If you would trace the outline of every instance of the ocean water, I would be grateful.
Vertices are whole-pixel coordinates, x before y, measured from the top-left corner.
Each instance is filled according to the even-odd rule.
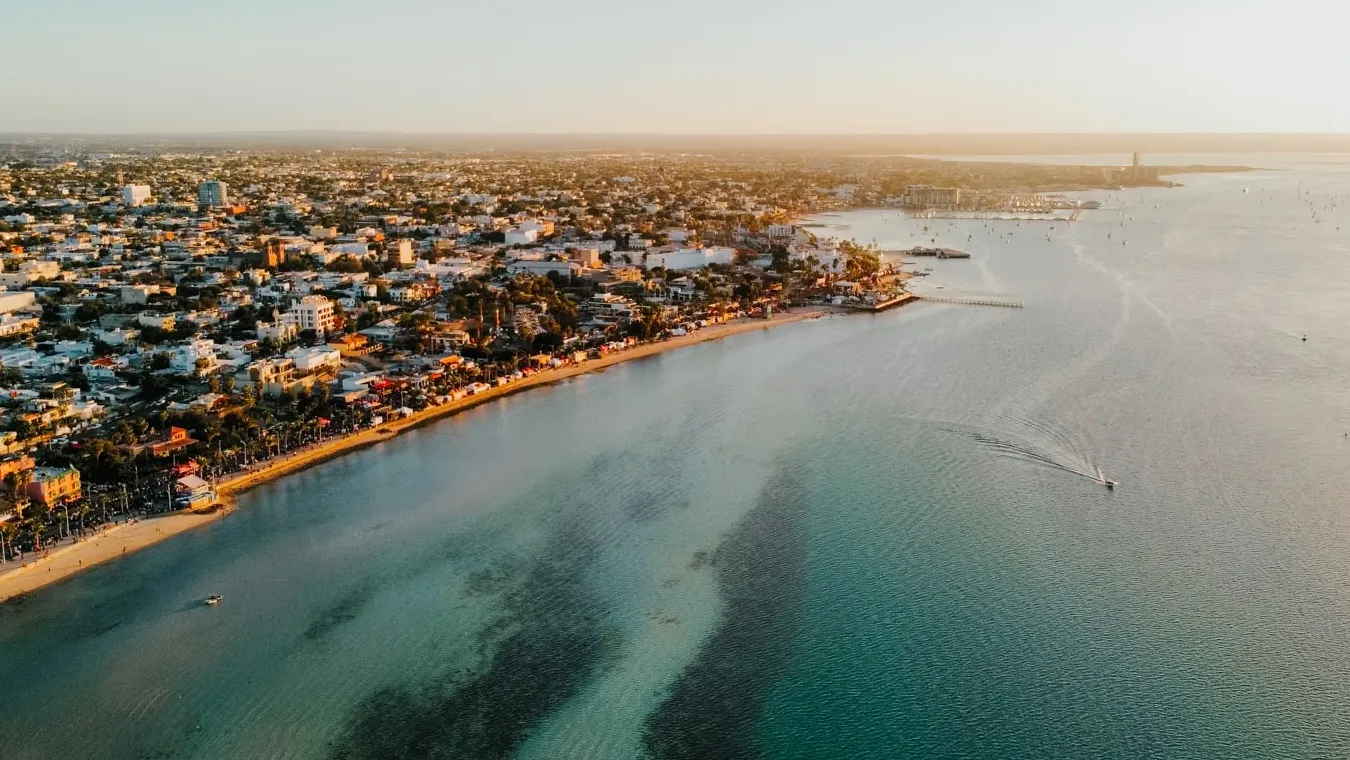
[[[1105,204],[1076,223],[911,220],[885,210],[819,218],[831,232],[894,249],[931,241],[972,251],[973,259],[919,262],[934,271],[916,288],[935,294],[996,294],[1026,303],[1022,310],[921,303],[888,314],[818,319],[672,352],[497,402],[251,492],[230,517],[0,608],[0,757],[27,758],[1326,758],[1350,756],[1350,413],[1346,385],[1350,372],[1350,215],[1334,198],[1350,185],[1350,165],[1267,164],[1268,172],[1186,177],[1187,188],[1090,194]],[[1122,482],[1113,493],[1088,478],[1097,468]]]

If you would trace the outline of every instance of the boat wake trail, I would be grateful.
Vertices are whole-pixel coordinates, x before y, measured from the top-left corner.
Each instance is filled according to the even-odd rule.
[[[1101,481],[1098,475],[1084,467],[1059,461],[1049,455],[1028,446],[1022,445],[983,434],[975,433],[970,436],[978,442],[995,451],[998,455],[1045,466],[1097,481]]]
[[[1071,438],[1047,424],[1014,417],[1002,417],[1025,429],[1029,438],[1038,438],[1046,441],[1044,446],[1016,442],[981,432],[948,430],[968,436],[997,455],[1057,470],[1088,479],[1104,485],[1106,480],[1098,468],[1094,466],[1084,451]]]

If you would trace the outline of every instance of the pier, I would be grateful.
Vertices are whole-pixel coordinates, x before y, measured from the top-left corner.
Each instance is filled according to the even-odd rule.
[[[1004,299],[973,297],[945,296],[936,296],[924,295],[922,296],[913,296],[914,298],[932,302],[957,304],[1015,308],[1024,308],[1024,303],[1017,301]]]
[[[891,298],[874,303],[843,303],[838,305],[844,308],[856,311],[869,312],[879,312],[898,307],[920,298],[912,293],[904,293]]]

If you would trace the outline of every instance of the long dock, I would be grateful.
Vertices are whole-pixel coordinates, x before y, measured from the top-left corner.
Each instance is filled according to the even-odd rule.
[[[914,297],[922,300],[939,303],[944,303],[1014,308],[1024,308],[1024,303],[1017,301],[992,298],[920,295]]]

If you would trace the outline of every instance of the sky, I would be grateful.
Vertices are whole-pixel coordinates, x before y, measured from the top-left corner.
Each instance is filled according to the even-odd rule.
[[[981,132],[1350,132],[1350,53],[1344,42],[1350,4],[1308,0],[927,0],[689,0],[659,3],[636,0],[237,0],[221,4],[176,0],[0,0],[6,51],[0,62],[0,132],[155,133],[297,130],[361,130],[428,133],[882,134]]]

